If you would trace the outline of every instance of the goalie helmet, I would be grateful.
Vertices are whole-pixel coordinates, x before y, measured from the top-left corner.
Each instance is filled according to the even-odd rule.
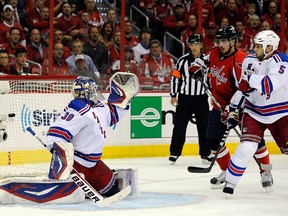
[[[104,98],[102,94],[98,91],[96,83],[94,82],[92,78],[83,76],[79,76],[73,83],[72,88],[72,93],[75,99],[76,98],[80,98],[85,99],[94,103],[95,104],[99,103],[98,102],[98,100],[103,100]]]
[[[279,36],[274,32],[270,30],[265,30],[263,31],[262,31],[257,34],[256,35],[254,39],[254,43],[257,44],[259,44],[263,46],[264,53],[266,56],[278,49],[279,44],[280,40]],[[265,51],[268,45],[271,45],[273,47],[272,51],[268,54],[266,55]]]

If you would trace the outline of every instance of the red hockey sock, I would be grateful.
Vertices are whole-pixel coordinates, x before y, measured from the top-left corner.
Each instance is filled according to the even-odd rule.
[[[221,169],[222,170],[226,170],[229,164],[230,160],[230,153],[226,146],[224,146],[220,151],[216,160],[219,165]]]
[[[263,147],[262,148],[257,150],[255,154],[255,156],[260,163],[263,164],[270,164],[270,160],[269,153],[266,147],[265,146]],[[260,172],[263,172],[264,171],[261,167],[260,170]]]

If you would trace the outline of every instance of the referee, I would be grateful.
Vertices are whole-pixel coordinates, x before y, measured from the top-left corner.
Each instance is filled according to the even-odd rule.
[[[192,78],[192,74],[188,70],[195,58],[200,58],[203,60],[204,56],[202,52],[203,42],[200,34],[192,34],[188,39],[190,51],[179,58],[173,71],[170,85],[171,105],[176,106],[176,112],[173,131],[170,148],[170,155],[169,160],[171,165],[174,164],[181,154],[185,142],[186,136],[187,125],[193,114],[195,115],[197,131],[198,131],[199,149],[199,153],[204,164],[209,164],[212,159],[210,148],[206,144],[206,133],[209,111],[208,97],[203,86],[202,87],[201,82]]]

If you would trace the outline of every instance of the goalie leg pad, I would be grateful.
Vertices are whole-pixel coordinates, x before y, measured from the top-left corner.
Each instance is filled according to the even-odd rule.
[[[51,179],[64,180],[68,179],[73,168],[74,158],[74,149],[72,144],[71,143],[63,142],[54,142],[52,150],[52,158],[51,160],[49,173],[48,177]]]
[[[60,181],[52,179],[46,179],[42,177],[11,177],[13,178],[8,178],[0,182],[0,204],[38,204],[42,203],[57,204],[64,204],[79,203],[85,201],[85,195],[79,187],[73,182],[71,178],[65,181]]]
[[[139,193],[138,182],[138,171],[137,169],[133,169],[129,168],[127,169],[117,169],[115,170],[119,173],[116,176],[116,180],[118,180],[119,189],[121,190],[127,187],[127,186],[131,186],[131,191],[129,195],[130,196],[135,196]]]

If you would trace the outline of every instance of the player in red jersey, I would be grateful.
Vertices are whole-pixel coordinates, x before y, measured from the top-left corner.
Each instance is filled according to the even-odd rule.
[[[222,138],[227,128],[234,128],[239,122],[239,116],[231,115],[236,108],[242,95],[241,91],[238,91],[239,81],[241,77],[241,73],[242,63],[246,55],[243,51],[236,49],[236,40],[238,35],[236,30],[233,26],[229,25],[219,29],[216,35],[218,47],[212,49],[208,56],[209,60],[211,92],[213,96],[220,105],[222,110],[228,110],[222,113],[217,105],[213,103],[213,108],[209,117],[209,121],[206,136],[207,134],[207,142],[211,149],[211,150],[215,152],[219,146]],[[216,160],[222,171],[220,175],[212,178],[210,182],[212,188],[217,188],[222,187],[225,182],[225,170],[227,169],[230,159],[230,154],[228,149],[224,144],[218,155]],[[264,140],[262,140],[255,155],[261,164],[270,164],[269,154],[266,148]],[[223,113],[229,113],[228,120],[227,119],[223,125]],[[232,97],[238,99],[231,103]],[[261,167],[260,172],[264,172]],[[220,120],[222,115],[222,121]]]

